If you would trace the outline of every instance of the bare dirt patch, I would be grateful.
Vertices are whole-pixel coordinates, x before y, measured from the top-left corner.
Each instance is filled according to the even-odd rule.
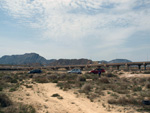
[[[107,110],[104,105],[107,103],[93,102],[83,96],[78,96],[71,91],[66,91],[60,90],[57,86],[56,88],[56,84],[52,83],[41,84],[37,83],[35,84],[33,84],[32,88],[20,87],[18,91],[13,92],[11,98],[15,101],[19,102],[23,102],[25,104],[33,105],[37,112],[40,113],[68,113],[106,113],[111,111],[108,111]],[[54,94],[62,97],[61,99],[57,98],[56,98],[53,96]],[[112,111],[110,112],[113,113],[117,113],[117,111]]]

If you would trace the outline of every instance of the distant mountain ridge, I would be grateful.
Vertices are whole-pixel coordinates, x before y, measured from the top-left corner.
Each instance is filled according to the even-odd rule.
[[[48,60],[36,53],[26,53],[22,55],[6,55],[1,57],[0,60],[0,64],[4,64],[17,65],[46,65],[50,66],[65,65],[76,65],[91,64],[92,62],[92,60],[84,59],[61,59],[57,60],[55,59]]]
[[[108,62],[111,63],[122,63],[133,62],[131,60],[125,59],[115,59]]]
[[[93,61],[92,60],[84,59],[60,59],[55,61],[49,64],[52,66],[63,65],[80,65],[89,64],[93,64]]]
[[[106,63],[104,64],[109,63],[122,63],[133,62],[131,60],[125,59],[114,59],[110,61],[107,61],[103,60],[98,62],[101,63]]]
[[[50,66],[65,65],[82,65],[91,64],[95,64],[95,62],[91,60],[87,59],[60,59],[58,60],[54,59],[48,60],[36,53],[26,53],[22,55],[6,55],[1,57],[0,60],[0,64],[4,64],[17,65],[45,65]],[[101,60],[103,61],[98,61],[98,63],[119,63],[132,62],[132,61],[125,59],[116,59],[109,61]]]
[[[7,64],[16,65],[29,64],[33,64],[37,63],[42,64],[47,64],[52,62],[53,61],[55,60],[47,60],[43,57],[36,53],[26,53],[22,55],[10,55],[12,56],[6,55],[0,58],[0,64]]]

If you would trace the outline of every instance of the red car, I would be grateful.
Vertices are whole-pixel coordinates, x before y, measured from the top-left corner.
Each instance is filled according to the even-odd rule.
[[[96,69],[88,72],[91,73],[98,74],[100,71],[101,73],[104,72],[106,71],[103,69]]]

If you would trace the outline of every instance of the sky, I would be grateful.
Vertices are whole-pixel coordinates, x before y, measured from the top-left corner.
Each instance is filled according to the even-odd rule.
[[[109,61],[117,58],[128,59],[134,61],[150,61],[150,0],[0,0],[0,58],[4,55],[21,54],[34,52],[39,54],[47,59],[75,59],[84,58],[91,59],[95,61],[105,60]]]

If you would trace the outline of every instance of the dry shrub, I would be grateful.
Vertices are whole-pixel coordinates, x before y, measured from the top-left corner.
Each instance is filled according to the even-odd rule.
[[[150,89],[150,84],[149,82],[146,86],[146,88]]]
[[[61,97],[58,93],[54,94],[50,97],[57,97],[59,99],[63,99],[62,95]]]
[[[72,88],[71,84],[70,84],[67,82],[59,82],[58,81],[57,86],[61,88],[59,89],[68,90],[66,89],[71,89]]]
[[[78,76],[77,79],[77,81],[80,81],[85,82],[86,80],[86,78],[82,76]]]
[[[3,80],[7,82],[11,82],[13,78],[9,75],[5,75],[2,77],[2,81]]]
[[[104,97],[104,92],[101,90],[103,89],[97,88],[95,89],[95,93],[99,95],[103,95]]]
[[[98,95],[94,93],[92,93],[88,95],[87,98],[90,99],[91,102],[93,102],[96,97],[97,99]]]
[[[0,80],[0,90],[1,88],[0,92],[1,91],[5,88],[10,87],[10,86],[11,85],[6,82],[2,80]]]
[[[77,74],[71,73],[72,74],[67,74],[66,79],[67,80],[76,80],[78,76]]]
[[[56,80],[57,79],[57,75],[53,74],[49,75],[47,75],[47,78],[51,80]]]
[[[150,77],[148,77],[147,80],[148,81],[150,82]]]
[[[30,78],[33,78],[33,74],[31,74],[27,76]]]
[[[84,83],[80,82],[76,81],[75,84],[75,86],[81,88],[83,84]]]
[[[108,79],[109,78],[104,77],[99,80],[101,83],[105,83],[106,84],[110,83]]]
[[[36,113],[35,107],[34,109],[31,105],[24,105],[20,103],[19,105],[19,103],[15,103],[15,104],[11,106],[4,110],[5,112],[6,113]]]
[[[42,76],[34,76],[34,80],[39,83],[48,83],[49,82],[47,78],[48,77]]]
[[[0,91],[4,90],[2,89],[4,88],[0,86]]]
[[[2,93],[0,95],[0,107],[7,107],[11,105],[12,105],[12,101],[8,98],[8,96]]]
[[[57,92],[56,94],[54,94],[50,97],[56,97],[60,96]]]
[[[67,83],[64,83],[64,90],[71,89],[72,88],[71,84]]]
[[[121,94],[125,94],[129,93],[128,86],[124,84],[116,84],[118,85],[113,85],[116,87],[112,87],[112,89],[113,91],[118,93]]]
[[[117,75],[111,73],[107,73],[106,76],[109,77],[117,77]]]
[[[58,78],[61,80],[64,80],[65,79],[67,75],[65,74],[60,74]]]
[[[133,88],[133,91],[142,91],[142,87],[138,86],[137,86]]]
[[[84,84],[81,88],[81,90],[85,93],[86,93],[90,92],[92,88],[91,84]]]
[[[141,83],[145,83],[147,80],[147,78],[140,78],[138,82]]]
[[[135,105],[140,105],[141,104],[138,100],[134,98],[129,98],[121,97],[118,99],[112,99],[108,100],[108,103],[111,104],[126,105],[132,105],[130,104]]]
[[[57,86],[61,88],[59,89],[63,89],[64,85],[64,84],[65,83],[59,82],[58,81]]]
[[[32,88],[34,86],[30,85],[25,85],[27,89],[28,88]]]
[[[150,74],[150,71],[146,71],[144,72],[142,73],[144,74]]]
[[[150,97],[150,91],[142,91],[141,93],[140,91],[140,96],[143,97]]]
[[[122,81],[128,83],[131,81],[127,78],[122,78]]]

